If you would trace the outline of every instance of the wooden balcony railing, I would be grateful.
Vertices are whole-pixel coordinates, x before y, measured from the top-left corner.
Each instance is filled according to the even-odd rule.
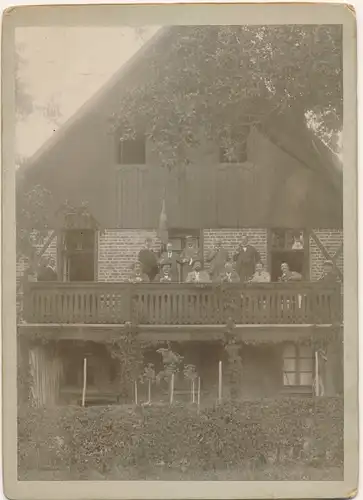
[[[306,283],[230,284],[221,286],[214,284],[197,285],[193,284],[162,284],[158,283],[142,284],[91,282],[84,283],[44,282],[29,283],[24,298],[24,320],[29,323],[84,324],[122,324],[129,321],[145,325],[198,325],[209,324],[214,325],[225,324],[229,316],[238,324],[331,324],[340,320],[341,312],[340,286],[329,286],[318,283]]]

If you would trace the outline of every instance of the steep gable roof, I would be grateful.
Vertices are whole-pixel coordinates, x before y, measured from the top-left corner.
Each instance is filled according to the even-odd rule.
[[[343,166],[338,156],[308,127],[306,122],[302,118],[304,115],[302,111],[298,116],[294,110],[289,107],[286,111],[273,113],[261,124],[261,129],[266,136],[277,146],[292,157],[296,159],[307,168],[322,174],[337,192],[342,197],[343,177]]]
[[[53,146],[66,139],[72,132],[74,127],[80,122],[86,119],[93,111],[101,106],[108,98],[110,94],[121,89],[125,92],[127,91],[127,84],[132,78],[143,58],[147,57],[152,47],[164,41],[170,32],[170,27],[161,28],[118,70],[114,74],[99,90],[76,111],[29,159],[18,170],[20,176],[30,168],[36,166],[40,159],[45,155],[52,150]]]
[[[161,29],[127,62],[122,66],[100,90],[90,99],[32,156],[28,162],[18,169],[19,178],[40,166],[47,167],[47,156],[52,154],[55,147],[66,143],[80,124],[85,123],[92,115],[101,113],[105,116],[114,110],[115,102],[119,103],[127,93],[130,87],[145,76],[142,71],[143,63],[161,48],[167,51],[171,45],[169,42],[173,36],[178,36],[177,27],[167,27]],[[342,165],[339,159],[307,126],[303,121],[297,119],[291,110],[288,109],[282,112],[272,113],[260,122],[260,130],[275,144],[285,152],[299,161],[301,165],[314,170],[325,177],[327,181],[337,190],[338,195],[342,197]]]

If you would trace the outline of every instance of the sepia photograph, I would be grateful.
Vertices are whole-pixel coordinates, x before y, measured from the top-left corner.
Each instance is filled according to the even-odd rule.
[[[11,358],[13,421],[15,482],[24,484],[20,498],[30,498],[31,483],[86,482],[92,494],[92,481],[149,484],[141,498],[148,498],[157,482],[171,482],[176,490],[191,482],[220,484],[219,497],[229,498],[227,482],[265,483],[268,492],[276,482],[344,483],[348,466],[353,489],[357,464],[357,350],[357,290],[355,122],[355,16],[341,5],[319,8],[313,4],[285,21],[284,6],[271,6],[271,18],[263,14],[266,5],[254,6],[255,18],[241,15],[207,21],[209,6],[199,6],[204,14],[178,16],[172,5],[156,8],[169,12],[166,22],[161,15],[139,15],[144,6],[96,6],[108,22],[81,22],[80,7],[54,7],[65,17],[53,23],[43,7],[14,9],[3,14],[3,31],[11,24],[12,41],[3,39],[4,66],[3,103],[11,89],[13,93],[3,127],[3,144],[9,140],[2,162],[13,174],[4,173],[3,223],[10,240],[3,254],[4,281],[10,280],[3,316],[9,316],[8,329],[4,323],[4,357]],[[202,493],[189,489],[184,498],[205,498]],[[6,349],[7,334],[14,343],[12,351]],[[305,495],[319,497],[316,486]],[[350,462],[345,461],[347,446],[353,455]],[[335,496],[322,486],[326,498]]]

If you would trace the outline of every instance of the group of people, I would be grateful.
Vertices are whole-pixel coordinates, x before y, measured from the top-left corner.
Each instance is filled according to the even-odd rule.
[[[231,257],[228,251],[224,248],[221,240],[217,240],[213,248],[206,256],[204,265],[196,241],[191,237],[187,238],[186,245],[180,254],[174,251],[172,243],[168,243],[165,250],[159,256],[153,249],[153,241],[149,237],[145,242],[145,246],[140,250],[137,261],[133,266],[132,273],[128,281],[135,283],[142,282],[156,282],[167,283],[171,282],[206,283],[214,282],[225,283],[236,283],[240,282],[267,283],[271,281],[270,273],[265,270],[261,260],[260,255],[256,248],[249,244],[248,236],[243,236],[241,242],[236,251]],[[37,277],[37,281],[57,281],[57,276],[54,257],[43,257],[39,263]],[[320,281],[330,284],[335,283],[338,279],[333,261],[327,259],[323,265],[323,270]],[[303,278],[301,274],[290,269],[288,263],[284,262],[280,266],[281,273],[278,278],[279,282],[301,281]]]
[[[252,280],[269,281],[269,275],[263,269],[258,251],[248,243],[248,238],[244,236],[234,256],[230,259],[228,251],[223,247],[221,239],[217,241],[214,247],[205,258],[205,267],[195,240],[191,237],[186,237],[186,247],[179,253],[174,251],[172,243],[168,243],[165,250],[161,254],[159,258],[153,250],[153,243],[151,238],[146,239],[144,248],[139,252],[138,261],[134,264],[132,274],[130,278],[130,282],[143,282],[147,281],[162,282],[185,282],[189,283],[198,282],[236,282]]]
[[[195,241],[192,237],[187,237],[186,245],[180,254],[174,251],[172,243],[168,243],[159,257],[153,249],[153,242],[151,238],[146,239],[144,248],[139,252],[138,261],[134,264],[130,282],[155,282],[168,283],[172,282],[203,283],[215,282],[224,283],[252,282],[259,283],[267,283],[271,281],[270,273],[265,270],[258,250],[253,246],[249,244],[248,236],[242,236],[241,242],[236,251],[231,258],[228,251],[224,248],[221,240],[217,240],[213,248],[207,255],[203,262]],[[281,274],[277,280],[281,282],[299,281],[303,279],[301,274],[290,269],[289,265],[285,262],[281,264]],[[333,271],[333,265],[332,261],[326,261],[322,277],[323,281],[336,281]]]

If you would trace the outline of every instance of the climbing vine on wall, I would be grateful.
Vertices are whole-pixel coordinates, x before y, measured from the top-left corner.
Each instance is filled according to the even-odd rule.
[[[127,400],[132,397],[133,383],[141,377],[143,370],[143,353],[148,344],[140,340],[130,324],[129,330],[117,337],[106,342],[106,346],[112,358],[116,359],[119,363],[119,385],[121,398]]]
[[[227,355],[227,368],[226,373],[228,381],[230,388],[230,394],[232,399],[236,399],[239,395],[241,385],[242,371],[242,359],[240,353],[241,343],[237,342],[234,332],[235,325],[232,319],[228,318],[226,327],[226,331],[224,347]]]

